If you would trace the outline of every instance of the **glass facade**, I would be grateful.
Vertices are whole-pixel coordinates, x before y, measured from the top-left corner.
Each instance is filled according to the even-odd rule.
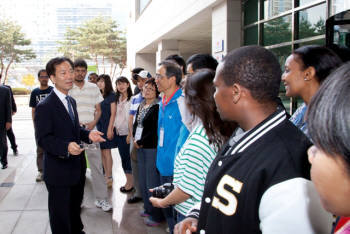
[[[327,6],[331,0],[247,0],[242,2],[243,16],[243,30],[244,45],[248,45],[257,44],[269,49],[278,57],[282,70],[284,69],[284,64],[286,59],[294,49],[306,45],[316,44],[321,45],[325,45],[325,33],[326,29],[325,24],[327,17],[333,12],[329,12]],[[285,96],[285,90],[283,85],[281,85],[280,92],[280,96],[288,111],[292,114],[300,104],[301,100],[295,99],[291,99]],[[333,0],[333,10],[339,10],[341,6],[345,5],[350,0]]]
[[[146,8],[150,1],[151,3],[151,0],[150,0],[139,0],[139,14],[141,14],[145,8]]]
[[[334,15],[343,11],[346,10],[350,9],[350,1],[348,0],[332,0],[331,7],[331,15]]]

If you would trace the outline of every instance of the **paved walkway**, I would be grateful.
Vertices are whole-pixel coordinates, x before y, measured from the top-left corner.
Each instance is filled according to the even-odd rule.
[[[14,157],[10,146],[8,155],[9,167],[5,170],[0,170],[0,234],[18,233],[33,234],[47,234],[51,233],[48,217],[47,200],[47,191],[44,182],[36,183],[35,178],[37,174],[36,163],[36,150],[33,127],[31,117],[31,110],[27,105],[28,101],[28,97],[20,97],[15,99],[18,105],[18,113],[14,116],[13,127],[17,140],[19,155]],[[128,196],[119,192],[119,187],[125,183],[125,178],[121,166],[120,158],[116,149],[112,150],[114,163],[113,167],[114,187],[116,191],[110,190],[110,196],[114,209],[112,213],[106,213],[94,206],[94,200],[92,191],[90,171],[87,171],[87,178],[82,212],[81,216],[85,227],[86,234],[107,234],[111,233],[126,234],[164,234],[166,226],[164,223],[159,227],[151,228],[144,225],[143,220],[138,214],[142,207],[141,203],[131,205],[126,203]]]

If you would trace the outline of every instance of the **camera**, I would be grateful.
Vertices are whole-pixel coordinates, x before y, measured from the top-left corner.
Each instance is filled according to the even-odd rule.
[[[174,185],[171,183],[166,183],[162,185],[153,189],[152,196],[158,198],[164,198],[174,189]]]

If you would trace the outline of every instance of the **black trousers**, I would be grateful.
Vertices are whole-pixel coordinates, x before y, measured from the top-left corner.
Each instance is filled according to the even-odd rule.
[[[12,150],[14,151],[18,150],[17,149],[16,139],[12,128],[11,127],[8,131],[7,129],[7,136],[10,142]]]
[[[58,186],[52,185],[45,183],[48,190],[48,197],[49,195],[48,203],[49,215],[50,223],[52,234],[79,234],[84,233],[83,230],[84,227],[80,215],[81,209],[81,205],[83,200],[85,180],[85,175],[82,175],[80,183],[76,185],[72,186]]]
[[[7,143],[6,132],[5,125],[4,127],[0,129],[0,160],[2,165],[7,165],[7,158],[8,148]]]

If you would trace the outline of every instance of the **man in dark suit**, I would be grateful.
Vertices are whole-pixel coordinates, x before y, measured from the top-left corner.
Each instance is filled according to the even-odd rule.
[[[48,75],[55,86],[52,92],[41,102],[37,106],[35,112],[35,117],[36,137],[39,146],[44,149],[44,178],[49,196],[48,202],[50,222],[51,229],[53,234],[76,234],[84,233],[83,226],[80,216],[81,206],[84,191],[86,164],[84,150],[80,146],[82,140],[87,143],[104,141],[105,140],[101,137],[102,133],[97,131],[87,131],[79,125],[78,113],[77,113],[75,100],[68,95],[68,91],[72,88],[74,75],[73,70],[73,64],[70,59],[63,57],[57,57],[49,61],[46,66],[46,70]]]
[[[11,147],[15,156],[18,155],[17,144],[16,145],[16,140],[12,127],[11,128],[7,130],[7,136],[10,141]],[[3,86],[7,87],[10,91],[11,102],[12,108],[12,115],[13,115],[17,112],[17,108],[16,104],[11,87],[8,85],[3,84]],[[2,76],[0,73],[0,83],[1,81]]]
[[[0,86],[0,157],[2,166],[2,170],[7,168],[7,156],[8,148],[7,146],[6,131],[11,128],[12,122],[12,108],[10,96],[10,91],[7,87],[3,86]]]

